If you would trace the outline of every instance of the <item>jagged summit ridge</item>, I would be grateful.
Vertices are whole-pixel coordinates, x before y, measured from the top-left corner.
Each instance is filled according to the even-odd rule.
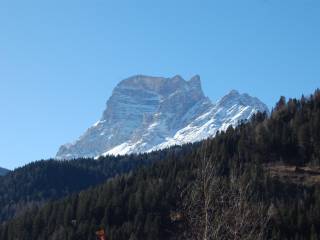
[[[215,135],[218,130],[224,130],[230,125],[235,125],[241,120],[248,119],[258,111],[268,111],[266,105],[256,98],[233,90],[214,104],[203,94],[199,75],[195,75],[188,82],[178,75],[171,78],[155,77],[140,75],[136,75],[120,82],[113,91],[112,95],[107,102],[107,106],[100,120],[90,128],[74,143],[61,146],[56,156],[59,159],[66,159],[82,157],[94,157],[105,154],[123,154],[145,152],[160,149],[174,145],[198,141]]]
[[[177,75],[172,78],[155,77],[142,75],[136,75],[134,76],[123,80],[116,86],[115,90],[119,88],[126,89],[131,89],[147,91],[154,92],[164,96],[170,95],[171,94],[178,90],[187,89],[193,89],[202,92],[201,86],[200,77],[197,75],[193,77],[188,81],[184,80],[180,75]]]

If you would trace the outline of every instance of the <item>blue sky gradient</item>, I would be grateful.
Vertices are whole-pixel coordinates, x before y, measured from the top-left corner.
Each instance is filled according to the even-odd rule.
[[[0,142],[0,166],[12,169],[32,161],[54,156],[61,144],[74,140],[100,117],[113,88],[120,80],[135,74],[141,74],[171,77],[178,74],[187,79],[198,73],[201,77],[204,91],[214,102],[233,88],[258,97],[271,108],[281,95],[292,97],[300,97],[302,93],[309,94],[320,85],[320,0],[200,0],[163,0],[159,1],[141,0],[133,1],[83,0],[64,0],[44,1],[37,0],[21,1],[3,0],[0,4]]]

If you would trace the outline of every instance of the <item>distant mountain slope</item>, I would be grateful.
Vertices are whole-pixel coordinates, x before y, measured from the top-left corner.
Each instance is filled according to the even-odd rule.
[[[4,168],[1,168],[0,166],[0,176],[6,175],[6,174],[10,171]]]
[[[199,76],[195,76],[187,82],[179,76],[170,78],[153,77],[138,75],[122,81],[117,85],[107,103],[107,107],[100,121],[87,130],[75,143],[61,146],[56,156],[59,159],[68,159],[82,157],[95,157],[101,155],[113,155],[146,152],[162,149],[170,146],[199,141],[215,135],[217,131],[226,130],[229,125],[237,125],[239,121],[249,119],[254,113],[268,111],[268,107],[258,99],[245,94],[241,94],[233,90],[214,105],[203,93]]]

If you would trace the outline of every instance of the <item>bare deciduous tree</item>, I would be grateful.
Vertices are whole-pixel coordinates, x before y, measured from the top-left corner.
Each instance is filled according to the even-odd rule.
[[[196,240],[239,240],[237,239],[246,240],[256,240],[263,239],[266,226],[268,222],[267,211],[262,202],[252,201],[250,190],[250,183],[244,183],[241,176],[235,177],[220,176],[217,172],[217,168],[211,158],[207,156],[206,149],[205,144],[202,149],[202,156],[199,160],[199,166],[196,173],[196,181],[188,187],[184,193],[185,198],[184,205],[185,214],[189,227],[187,231],[186,238]]]

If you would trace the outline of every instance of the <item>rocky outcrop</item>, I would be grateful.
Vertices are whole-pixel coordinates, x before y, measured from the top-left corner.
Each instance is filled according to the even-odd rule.
[[[248,119],[258,111],[268,111],[267,107],[259,100],[246,94],[241,94],[233,90],[214,105],[203,93],[199,76],[197,75],[187,81],[178,75],[172,78],[154,77],[139,75],[121,81],[113,91],[112,95],[107,102],[107,106],[101,119],[84,133],[75,143],[61,146],[56,157],[60,159],[66,159],[82,157],[95,157],[100,155],[113,154],[113,155],[144,152],[165,148],[174,145],[198,141],[215,135],[218,130],[224,130],[230,125],[236,125],[241,120]]]

